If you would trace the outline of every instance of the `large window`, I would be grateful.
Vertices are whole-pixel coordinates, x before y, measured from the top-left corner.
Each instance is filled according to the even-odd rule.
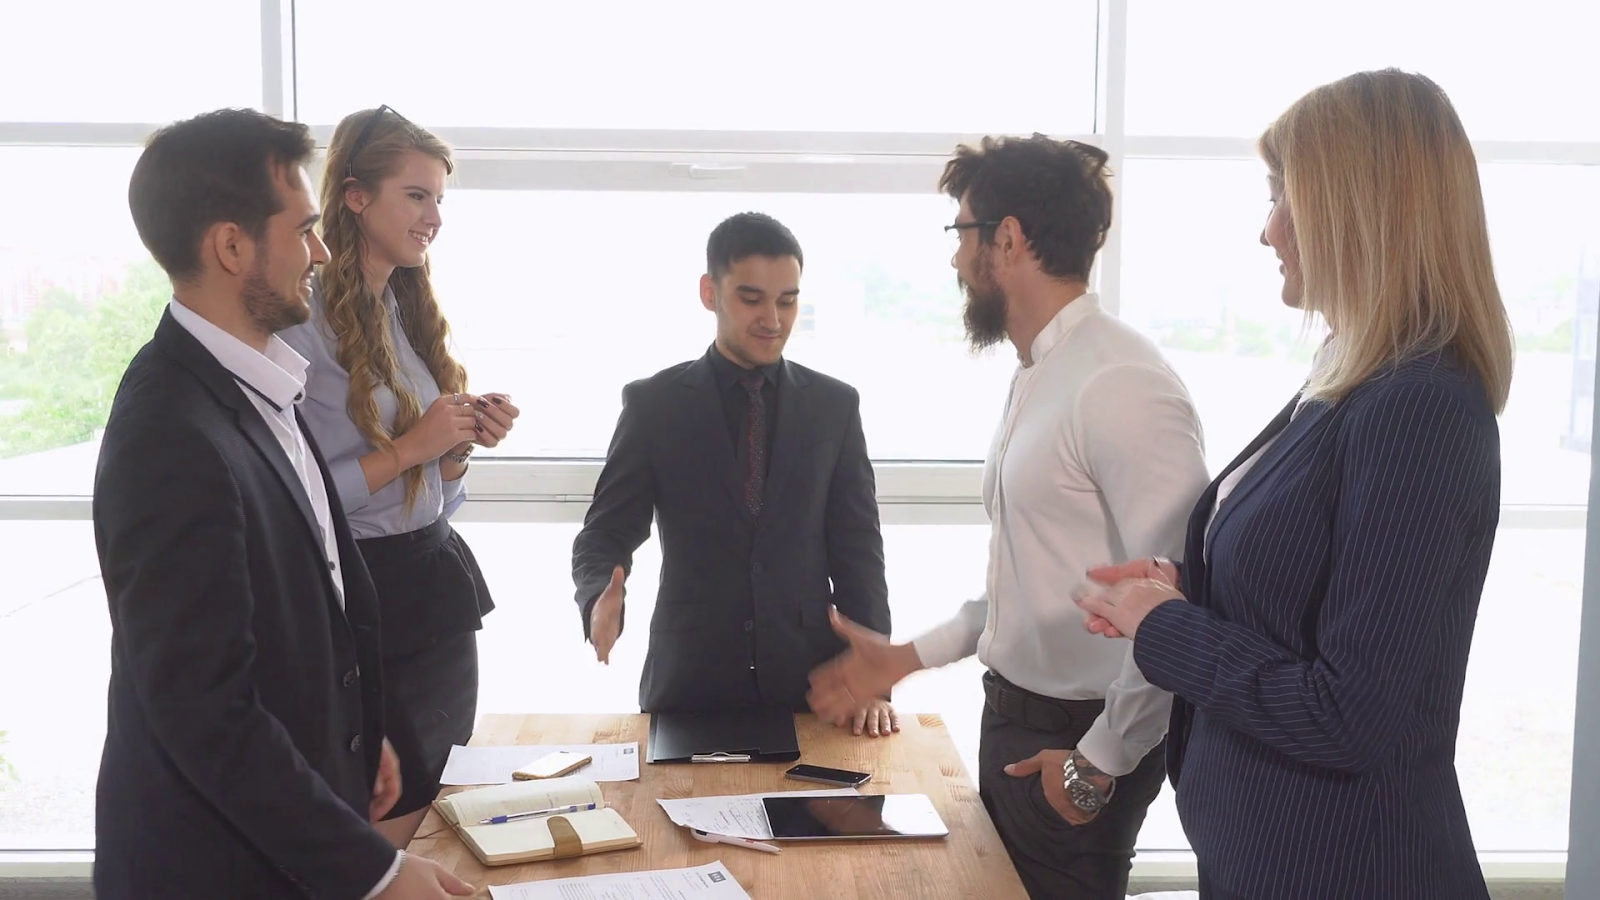
[[[37,493],[83,495],[90,492],[97,431],[104,424],[116,386],[130,357],[148,337],[171,288],[139,242],[127,209],[127,180],[138,154],[135,147],[0,147],[0,166],[19,174],[10,187],[9,215],[0,218],[0,321],[5,340],[0,346],[0,495]]]
[[[166,0],[150,3],[93,0],[53,0],[49,2],[6,4],[4,49],[0,56],[0,122],[59,123],[153,123],[223,106],[259,106],[262,96],[261,8],[255,3],[236,0]],[[25,169],[11,169],[13,186],[32,177]],[[72,183],[68,181],[47,185],[59,189]]]
[[[1502,528],[1478,622],[1462,719],[1458,763],[1476,842],[1485,851],[1556,850],[1565,847],[1583,537],[1581,530]],[[0,753],[0,848],[83,848],[92,846],[93,788],[104,731],[110,630],[88,521],[0,521],[0,541],[19,559],[51,561],[49,565],[8,567],[0,605],[0,721],[6,734]],[[596,664],[582,636],[569,573],[571,543],[578,525],[468,521],[458,526],[483,566],[499,606],[480,635],[482,712],[624,712],[637,710],[637,687],[660,562],[658,544],[652,539],[637,553],[628,602],[630,624],[607,667]],[[890,524],[883,529],[896,637],[910,638],[941,622],[981,589],[988,543],[984,524]],[[945,718],[970,773],[976,770],[981,670],[974,659],[913,677],[895,693],[901,710],[938,712]],[[1141,832],[1141,846],[1154,850],[1186,847],[1169,791],[1164,791]],[[1547,633],[1538,653],[1528,653],[1525,623],[1540,621]],[[573,686],[555,696],[538,688],[558,680]],[[1538,760],[1538,764],[1506,766],[1506,759]]]
[[[574,616],[567,556],[629,381],[704,352],[714,329],[696,294],[707,232],[723,216],[754,208],[780,217],[806,248],[801,315],[789,355],[859,387],[869,449],[876,460],[897,633],[908,637],[944,618],[980,585],[988,549],[977,476],[1014,362],[1006,348],[975,357],[964,345],[947,225],[955,208],[934,186],[953,144],[991,132],[1072,135],[1108,148],[1118,197],[1117,224],[1094,273],[1106,306],[1155,339],[1185,379],[1203,416],[1212,470],[1226,464],[1302,383],[1321,332],[1279,302],[1276,266],[1258,238],[1268,207],[1254,136],[1304,90],[1358,69],[1394,65],[1430,73],[1451,95],[1477,147],[1500,286],[1518,338],[1517,372],[1502,425],[1502,521],[1475,638],[1457,760],[1475,838],[1481,851],[1564,851],[1600,287],[1600,118],[1600,59],[1586,43],[1600,28],[1600,5],[1580,0],[1443,16],[1432,1],[1190,4],[1173,0],[1018,0],[999,18],[947,0],[835,0],[780,8],[729,2],[558,4],[484,0],[449,10],[418,0],[58,0],[9,11],[0,114],[0,165],[13,174],[0,230],[0,829],[0,847],[89,847],[110,637],[88,516],[98,437],[123,366],[152,329],[171,291],[137,240],[126,207],[127,178],[144,137],[160,123],[220,106],[250,106],[309,123],[324,142],[342,115],[387,102],[452,142],[459,162],[433,261],[438,290],[475,388],[512,392],[528,412],[511,441],[476,461],[463,521],[500,601],[483,637],[483,711],[635,709],[643,633],[626,635],[610,668],[593,665]],[[943,713],[972,767],[980,696],[976,664],[917,676],[896,695],[903,709]],[[1141,834],[1147,850],[1185,847],[1167,791]],[[583,690],[556,698],[529,691],[541,672],[584,671]],[[654,583],[655,544],[641,551],[635,586]],[[637,623],[654,599],[642,586],[629,597]],[[530,662],[528,636],[541,634],[545,652]]]
[[[1258,161],[1131,159],[1124,166],[1124,239],[1122,316],[1158,340],[1190,387],[1202,416],[1213,470],[1225,465],[1290,398],[1303,381],[1320,335],[1298,312],[1281,305],[1276,259],[1258,240],[1269,208],[1264,165]],[[1480,168],[1497,277],[1516,334],[1517,355],[1511,400],[1500,422],[1504,463],[1502,499],[1506,504],[1583,505],[1588,493],[1589,463],[1587,444],[1594,369],[1583,370],[1578,345],[1581,310],[1595,303],[1594,273],[1584,277],[1584,260],[1600,253],[1600,166],[1490,164]]]
[[[986,451],[995,397],[1003,395],[1015,360],[1001,353],[974,357],[964,343],[951,246],[941,228],[954,218],[955,203],[928,190],[918,194],[710,193],[467,190],[446,195],[446,223],[435,252],[440,294],[448,298],[456,339],[474,385],[538,400],[540,427],[516,431],[498,452],[513,456],[602,457],[618,415],[623,384],[706,351],[714,331],[714,316],[702,307],[698,293],[707,233],[732,210],[759,209],[777,216],[801,238],[806,256],[801,317],[787,350],[789,357],[858,386],[870,452],[884,459],[977,459]]]
[[[1097,4],[1091,0],[1021,0],[1008,6],[1008,16],[982,16],[959,0],[813,0],[801,6],[710,0],[688,3],[528,3],[517,0],[484,0],[457,14],[441,15],[438,4],[424,0],[337,2],[297,3],[301,113],[306,122],[331,123],[349,112],[387,101],[415,120],[441,126],[518,127],[553,129],[721,130],[799,132],[964,132],[1011,131],[1086,132],[1093,129]],[[410,76],[396,77],[353,48],[352,35],[365,47],[406,48]],[[991,62],[1005,59],[1005,77],[1031,86],[1022,92],[999,89]],[[1030,28],[1016,29],[1014,17],[1029,20]]]
[[[1166,0],[1138,0],[1128,3],[1127,127],[1129,134],[1252,137],[1309,88],[1360,70],[1394,67],[1425,73],[1450,95],[1469,134],[1481,141],[1600,141],[1600,119],[1589,113],[1600,78],[1600,60],[1589,41],[1600,27],[1600,6],[1583,0],[1529,0],[1514,7],[1448,6],[1426,0],[1344,0],[1340,2],[1284,3],[1273,0],[1235,0],[1223,5]]]

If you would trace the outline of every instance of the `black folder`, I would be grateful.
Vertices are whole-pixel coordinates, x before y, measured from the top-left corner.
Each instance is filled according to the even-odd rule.
[[[793,712],[785,709],[748,709],[728,711],[683,713],[658,712],[651,715],[647,763],[729,763],[750,762],[765,763],[792,762],[800,757]]]

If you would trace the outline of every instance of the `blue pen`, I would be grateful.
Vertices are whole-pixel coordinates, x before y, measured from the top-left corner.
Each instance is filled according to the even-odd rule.
[[[592,802],[587,804],[581,804],[564,807],[491,817],[480,821],[479,825],[500,824],[527,818],[565,814],[597,809],[600,804]]]

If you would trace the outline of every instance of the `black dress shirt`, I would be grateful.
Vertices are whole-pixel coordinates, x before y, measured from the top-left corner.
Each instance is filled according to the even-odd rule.
[[[746,373],[751,371],[740,366],[727,358],[713,345],[708,352],[724,410],[729,437],[735,447],[735,456],[741,472],[747,464],[748,447],[744,439],[749,415],[749,395],[741,380]],[[768,475],[770,473],[770,463],[778,413],[778,375],[781,362],[757,368],[764,378],[761,390],[764,401]]]

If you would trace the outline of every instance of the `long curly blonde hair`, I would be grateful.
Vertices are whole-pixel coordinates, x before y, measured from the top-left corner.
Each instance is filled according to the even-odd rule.
[[[377,450],[391,449],[394,438],[413,428],[424,412],[420,400],[403,381],[383,299],[369,288],[362,264],[367,248],[356,213],[347,206],[343,197],[352,179],[372,192],[399,168],[403,154],[415,150],[442,160],[449,174],[454,168],[449,146],[428,131],[389,111],[370,130],[370,136],[351,160],[352,145],[377,110],[364,110],[345,117],[337,127],[329,147],[321,189],[321,232],[331,257],[319,274],[325,317],[336,339],[336,359],[349,374],[348,412],[361,434]],[[396,267],[387,284],[396,296],[404,335],[425,364],[442,393],[464,392],[468,381],[465,370],[449,351],[449,327],[431,287],[429,262],[417,268]],[[409,509],[423,486],[423,470],[419,465],[402,472],[406,504]],[[379,385],[388,387],[397,399],[397,412],[391,428],[382,420],[376,394]]]

